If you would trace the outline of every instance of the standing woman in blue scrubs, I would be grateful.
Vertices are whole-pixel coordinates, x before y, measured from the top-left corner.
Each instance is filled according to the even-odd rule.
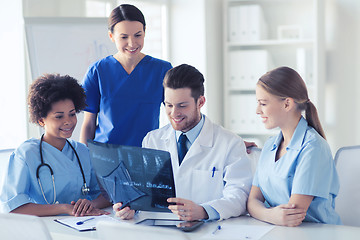
[[[85,76],[83,86],[85,90],[87,98],[83,124],[81,130],[80,141],[84,143],[89,139],[93,139],[96,141],[123,145],[140,146],[145,135],[150,131],[159,128],[159,123],[160,105],[163,100],[163,91],[162,82],[166,72],[172,67],[170,63],[165,61],[154,58],[141,52],[144,44],[145,31],[146,27],[144,16],[140,10],[133,5],[123,4],[112,10],[108,21],[109,37],[115,44],[118,52],[96,62],[90,66]]]
[[[325,135],[319,120],[316,108],[308,97],[306,85],[298,73],[293,69],[286,67],[279,67],[267,73],[260,78],[256,87],[256,96],[258,104],[256,111],[267,129],[280,128],[281,132],[276,136],[269,139],[264,146],[257,167],[247,205],[250,215],[260,220],[278,225],[291,226],[298,226],[304,221],[332,224],[341,224],[340,216],[334,211],[335,199],[339,190],[339,181],[335,166],[329,146],[325,139]],[[304,111],[305,118],[301,115]]]
[[[43,216],[65,214],[78,216],[89,215],[98,215],[107,213],[99,209],[110,205],[101,194],[95,174],[91,166],[89,151],[85,145],[69,139],[77,123],[76,114],[85,107],[85,92],[79,83],[73,78],[56,74],[49,74],[41,77],[34,81],[30,88],[28,102],[31,121],[43,127],[45,132],[41,139],[32,138],[21,144],[10,157],[0,188],[0,212],[9,212]]]

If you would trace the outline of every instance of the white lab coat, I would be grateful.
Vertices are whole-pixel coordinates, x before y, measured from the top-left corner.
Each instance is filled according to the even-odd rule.
[[[207,204],[214,208],[220,215],[220,220],[241,215],[246,212],[246,203],[250,190],[252,177],[250,161],[247,155],[245,145],[241,138],[220,126],[213,123],[205,116],[205,121],[202,129],[199,135],[190,148],[184,158],[181,166],[179,166],[178,155],[175,131],[170,124],[167,125],[160,129],[149,132],[145,137],[143,141],[143,147],[164,150],[170,152],[171,156],[175,184],[176,194],[177,197],[188,199],[198,204]]]

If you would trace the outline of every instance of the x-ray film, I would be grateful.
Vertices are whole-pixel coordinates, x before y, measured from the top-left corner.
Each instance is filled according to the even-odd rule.
[[[92,165],[94,169],[99,183],[105,197],[113,203],[122,202],[124,207],[126,205],[135,210],[169,212],[168,207],[167,198],[171,197],[175,197],[175,189],[170,156],[169,152],[144,148],[103,143],[88,140],[88,144]]]

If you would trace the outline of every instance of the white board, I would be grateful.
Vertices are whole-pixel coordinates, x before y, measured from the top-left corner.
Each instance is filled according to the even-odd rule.
[[[81,82],[90,64],[106,56],[114,54],[117,51],[115,45],[108,37],[107,18],[25,18],[25,26],[27,45],[30,63],[32,80],[45,73],[59,73],[62,75],[67,74],[75,78]]]
[[[107,18],[25,18],[25,26],[26,40],[29,57],[32,81],[45,73],[58,73],[62,75],[67,74],[81,82],[90,64],[102,58],[117,53],[115,45],[108,37]],[[71,139],[79,140],[81,126],[83,119],[83,114],[78,114],[78,122]],[[39,134],[43,133],[42,127]]]

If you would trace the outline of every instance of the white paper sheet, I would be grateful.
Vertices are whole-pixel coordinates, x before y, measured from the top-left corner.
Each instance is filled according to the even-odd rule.
[[[243,240],[241,239],[247,240],[249,239],[254,240],[259,239],[275,227],[271,225],[265,226],[244,225],[232,224],[218,224],[221,226],[221,230],[217,230],[217,226],[211,231],[207,234],[201,237],[203,239],[228,239],[226,240],[234,239]]]

